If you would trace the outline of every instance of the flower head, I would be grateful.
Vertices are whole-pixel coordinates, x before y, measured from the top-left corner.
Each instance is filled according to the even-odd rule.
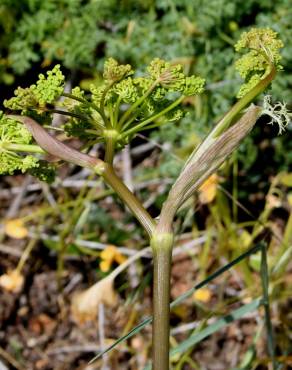
[[[28,130],[21,124],[14,120],[7,118],[2,114],[0,121],[0,174],[11,174],[15,172],[13,171],[19,170],[23,172],[27,171],[30,168],[37,166],[37,159],[30,155],[23,157],[17,154],[13,151],[8,148],[9,144],[22,144],[26,145],[29,144],[32,138]]]
[[[276,37],[278,33],[269,28],[253,28],[248,32],[244,32],[239,40],[235,46],[235,50],[238,51],[242,50],[243,48],[247,48],[257,52],[259,54],[263,55],[273,63],[277,65],[281,61],[281,56],[278,51],[284,46],[282,41]]]
[[[104,71],[103,76],[104,78],[107,82],[112,83],[117,82],[124,78],[133,74],[134,72],[129,64],[125,65],[119,65],[117,61],[112,58],[108,58],[110,59],[107,59],[104,65]]]
[[[180,92],[186,95],[193,95],[198,94],[203,92],[203,88],[205,80],[199,77],[194,76],[187,77],[183,72],[183,68],[181,64],[174,65],[170,64],[170,63],[156,57],[150,64],[147,69],[152,79],[157,81],[159,85],[163,87],[168,92]]]
[[[241,77],[245,79],[245,82],[238,93],[238,97],[242,97],[262,80],[270,72],[273,67],[280,69],[282,68],[280,64],[281,57],[279,50],[284,46],[281,40],[277,38],[277,33],[269,28],[253,28],[248,32],[244,32],[235,46],[235,50],[239,52],[243,49],[247,49],[251,50],[237,60],[235,66]]]
[[[126,78],[116,84],[113,90],[122,100],[123,101],[128,104],[133,103],[137,100],[138,96],[138,92],[136,87],[133,82],[133,78]]]
[[[39,79],[36,84],[31,86],[31,89],[34,95],[40,106],[44,106],[48,103],[50,104],[54,102],[62,93],[64,89],[64,82],[65,78],[60,69],[60,65],[56,65],[52,70],[47,72],[47,77],[43,74],[39,74]]]
[[[41,160],[35,156],[26,153],[25,148],[30,146],[32,142],[32,136],[31,134],[24,125],[14,119],[8,118],[0,112],[0,175],[12,174],[16,171],[20,171],[23,173],[28,171],[33,175],[46,182],[52,182],[54,178],[55,169],[53,165]],[[21,149],[23,145],[23,151]]]
[[[38,81],[34,84],[27,88],[22,88],[18,87],[15,91],[15,97],[4,101],[4,107],[14,110],[20,110],[26,114],[28,109],[36,109],[41,111],[47,104],[51,104],[63,93],[64,87],[64,77],[60,69],[60,65],[56,65],[52,70],[47,72],[47,76],[40,74]]]

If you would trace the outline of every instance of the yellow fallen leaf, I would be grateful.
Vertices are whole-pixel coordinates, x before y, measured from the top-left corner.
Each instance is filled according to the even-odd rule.
[[[125,263],[124,262],[128,259],[118,251],[118,253],[116,253],[115,257],[115,261],[119,264]]]
[[[17,293],[21,291],[24,282],[24,278],[22,274],[16,269],[12,270],[7,271],[7,273],[0,276],[0,286],[4,289],[9,292]]]
[[[97,317],[99,304],[103,303],[104,304],[111,307],[116,305],[117,301],[117,296],[113,288],[113,280],[108,278],[104,278],[86,290],[82,292],[77,293],[73,296],[71,306],[71,310],[74,321],[78,324],[83,324],[84,322],[96,320]]]
[[[112,245],[108,245],[100,254],[100,257],[104,260],[110,260],[114,258],[117,248],[116,247]]]
[[[17,239],[22,239],[27,237],[28,235],[28,230],[21,219],[12,219],[5,222],[4,227],[5,232],[9,237]]]
[[[217,174],[212,174],[199,188],[199,199],[202,204],[206,204],[212,202],[214,199],[216,195],[218,182],[218,178]]]
[[[186,319],[189,313],[188,306],[186,305],[179,305],[172,308],[172,313],[179,317],[179,318],[183,320]]]
[[[207,288],[203,288],[196,290],[193,295],[193,298],[198,301],[205,303],[209,302],[212,296],[212,292]]]
[[[100,263],[100,267],[101,271],[106,272],[108,272],[113,262],[118,262],[116,263],[121,264],[126,261],[126,257],[122,255],[116,247],[112,245],[108,245],[100,254],[100,256],[102,260]]]
[[[108,272],[110,269],[111,265],[111,261],[105,260],[106,261],[101,261],[99,266],[101,271],[104,272]]]

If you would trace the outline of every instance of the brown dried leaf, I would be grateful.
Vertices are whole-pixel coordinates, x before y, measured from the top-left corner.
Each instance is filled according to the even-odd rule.
[[[4,225],[4,230],[6,234],[7,235],[12,238],[19,239],[23,239],[27,237],[28,235],[28,230],[21,219],[12,219],[7,221],[6,221]]]
[[[115,306],[117,302],[117,296],[113,288],[113,279],[105,278],[95,284],[91,287],[84,291],[78,293],[73,296],[71,307],[71,311],[74,321],[78,324],[82,324],[87,321],[92,321],[96,320],[99,304],[103,303],[110,307]]]
[[[202,204],[206,204],[211,203],[214,199],[216,195],[217,191],[218,179],[218,175],[214,173],[199,187],[199,197],[200,201]]]
[[[0,286],[4,289],[9,292],[17,293],[21,291],[24,282],[24,278],[22,274],[16,269],[12,270],[7,271],[7,273],[0,276]]]

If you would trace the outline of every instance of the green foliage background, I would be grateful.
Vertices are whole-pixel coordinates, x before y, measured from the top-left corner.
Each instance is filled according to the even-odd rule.
[[[271,91],[274,100],[286,101],[292,109],[292,8],[290,0],[106,0],[0,0],[0,87],[1,101],[12,96],[17,86],[28,86],[36,81],[38,73],[44,73],[60,62],[69,82],[88,91],[90,82],[100,83],[105,58],[112,57],[123,63],[129,63],[141,73],[154,57],[184,64],[185,73],[198,75],[206,79],[207,89],[202,95],[188,98],[185,103],[189,113],[177,122],[172,122],[150,133],[151,137],[170,150],[162,152],[157,167],[135,166],[135,175],[140,181],[160,177],[176,177],[182,164],[175,156],[184,159],[210,128],[229,108],[236,100],[236,95],[242,82],[235,71],[234,64],[237,57],[234,51],[234,45],[242,32],[254,26],[269,27],[278,32],[285,45],[282,55],[283,71],[278,74]],[[260,212],[259,221],[252,221],[252,230],[237,223],[237,208],[230,206],[224,192],[218,192],[216,202],[210,204],[208,216],[204,215],[205,208],[196,216],[193,209],[181,211],[183,221],[175,226],[183,230],[194,228],[194,234],[204,228],[208,238],[198,258],[190,260],[191,265],[203,278],[214,268],[221,266],[221,258],[234,259],[254,244],[258,238],[262,238],[262,226],[269,223],[272,210],[269,204],[269,195],[277,194],[279,202],[285,203],[280,174],[268,192],[270,177],[288,169],[292,162],[291,126],[283,136],[277,136],[277,128],[260,122],[234,156],[233,183],[231,165],[224,168],[226,178],[230,179],[229,191],[235,183],[233,194],[234,198],[244,199],[244,205],[256,216]],[[64,268],[63,260],[66,253],[93,256],[97,274],[102,274],[96,263],[96,257],[100,258],[99,252],[78,245],[73,238],[109,243],[131,245],[129,241],[134,239],[135,249],[141,241],[138,228],[126,228],[118,208],[105,211],[93,202],[107,196],[112,191],[87,191],[87,184],[78,193],[66,194],[63,188],[55,191],[62,203],[50,207],[46,204],[25,217],[26,222],[44,223],[51,234],[60,236],[60,242],[48,239],[44,242],[51,250],[57,250],[59,276]],[[281,243],[278,247],[273,239],[269,250],[271,270],[271,299],[280,303],[276,318],[279,341],[278,354],[287,354],[286,348],[290,348],[288,315],[283,304],[291,295],[282,277],[291,257],[291,247],[286,251],[291,233],[291,214]],[[259,258],[244,263],[241,272],[244,284],[255,297],[259,294],[258,283],[253,272],[259,269]],[[260,211],[255,200],[248,204],[248,196],[258,192],[267,194],[267,200]],[[32,175],[52,176],[53,171],[41,161],[32,170]],[[250,356],[249,363],[241,368],[248,368],[256,351],[254,343],[247,352],[245,359]],[[159,193],[153,207],[160,207],[166,194]],[[221,302],[215,307],[212,301],[211,314],[223,312]],[[16,138],[23,144],[30,143],[31,136],[22,135]],[[148,272],[138,293],[142,295],[149,278]],[[128,280],[119,286],[120,292],[128,291]],[[140,194],[146,201],[149,197],[148,190],[141,189]],[[12,137],[15,133],[14,123],[10,121],[9,133]],[[18,170],[25,170],[23,160],[18,160]],[[212,231],[216,230],[216,246],[212,244]],[[226,287],[225,277],[217,286]],[[279,224],[284,220],[279,216],[274,224]],[[8,135],[3,126],[1,135]],[[55,317],[55,305],[53,305],[52,317]],[[36,271],[32,257],[32,271]],[[90,331],[90,341],[95,340]],[[16,318],[21,324],[23,318]],[[245,295],[237,295],[240,300]],[[111,216],[116,212],[115,220]],[[87,274],[87,267],[82,273]]]
[[[289,0],[248,0],[244,1],[210,0],[162,0],[158,1],[148,0],[107,0],[46,0],[1,0],[0,5],[0,78],[3,85],[17,85],[18,76],[27,74],[31,70],[42,70],[59,62],[75,75],[80,76],[82,86],[86,88],[86,78],[98,80],[105,58],[111,56],[123,63],[129,63],[141,71],[156,56],[172,61],[178,61],[184,65],[187,72],[201,75],[207,82],[207,92],[201,97],[196,97],[188,102],[190,114],[178,123],[165,126],[153,136],[161,142],[168,141],[177,146],[187,148],[178,155],[186,156],[188,147],[192,148],[214,123],[230,106],[235,99],[240,81],[235,72],[233,64],[235,57],[233,45],[242,31],[252,26],[270,27],[279,33],[285,44],[283,55],[284,71],[279,74],[272,88],[272,98],[291,102],[292,66],[292,19],[291,4]],[[276,171],[287,168],[292,162],[291,141],[288,134],[271,142],[271,165]],[[239,153],[239,160],[244,170],[251,170],[258,156],[259,146],[253,144],[259,142],[263,135],[260,125],[250,138],[246,140]],[[169,158],[162,162],[161,169],[165,175],[174,175],[177,167]],[[269,138],[276,136],[276,130],[267,130],[264,134]]]

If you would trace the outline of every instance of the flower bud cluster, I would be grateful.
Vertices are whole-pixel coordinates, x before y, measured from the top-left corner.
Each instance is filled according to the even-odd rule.
[[[281,69],[280,61],[281,57],[279,50],[284,46],[281,40],[277,38],[277,33],[269,28],[253,28],[248,32],[244,32],[239,40],[235,45],[235,50],[239,52],[243,49],[250,49],[247,53],[237,60],[235,66],[241,77],[245,79],[245,83],[241,87],[238,93],[238,98],[242,97],[248,92],[270,73],[272,67],[276,67],[278,70]]]
[[[29,171],[35,176],[44,181],[51,182],[53,181],[55,172],[55,167],[47,162],[39,160],[35,155],[27,154],[25,150],[32,144],[32,136],[25,126],[13,119],[7,117],[0,111],[0,175],[12,174],[16,171],[20,171],[23,173]],[[18,150],[15,149],[17,145]]]

